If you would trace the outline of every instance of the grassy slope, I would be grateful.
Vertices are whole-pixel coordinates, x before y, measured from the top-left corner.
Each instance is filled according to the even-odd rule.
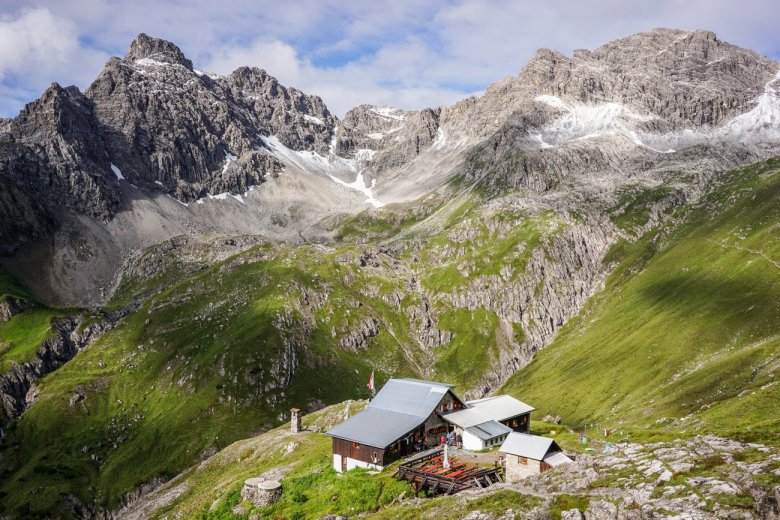
[[[14,363],[21,363],[29,360],[34,357],[37,350],[51,332],[51,319],[63,316],[61,311],[49,309],[33,309],[16,315],[9,321],[0,325],[0,373],[8,371]]]
[[[438,196],[413,208],[403,206],[390,208],[379,212],[371,209],[341,223],[340,239],[346,243],[388,238],[397,255],[419,282],[422,291],[432,298],[430,312],[437,328],[454,334],[449,344],[432,349],[428,377],[450,381],[462,390],[472,388],[490,366],[497,362],[500,341],[499,318],[494,312],[481,308],[471,311],[453,307],[440,299],[446,294],[464,290],[479,277],[498,275],[504,268],[519,276],[525,269],[527,259],[544,238],[556,234],[565,223],[551,212],[536,214],[513,207],[510,200],[492,199],[489,210],[483,196],[476,192],[464,192],[443,204]],[[404,334],[398,339],[414,348],[420,348],[413,339]],[[518,322],[515,337],[522,340],[522,328]],[[403,238],[391,238],[399,232]],[[416,302],[405,301],[404,305]]]
[[[380,257],[381,268],[357,266],[363,247],[348,241],[334,251],[315,246],[261,245],[205,270],[197,261],[176,259],[172,252],[163,256],[163,269],[153,278],[126,279],[108,309],[119,308],[137,296],[161,289],[139,310],[72,361],[40,382],[40,399],[11,430],[0,448],[0,491],[9,493],[0,503],[9,510],[47,511],[57,507],[68,493],[87,503],[95,498],[102,507],[115,507],[121,495],[156,476],[170,477],[199,460],[204,453],[277,425],[291,406],[305,407],[312,398],[327,404],[364,395],[367,376],[373,368],[380,384],[390,376],[421,376],[421,367],[430,366],[429,377],[454,381],[466,389],[496,356],[497,315],[482,309],[469,313],[437,303],[438,327],[454,333],[452,344],[428,354],[410,334],[409,305],[421,307],[420,294],[408,288],[412,275],[426,283],[436,278],[436,271],[465,261],[490,269],[488,262],[521,261],[517,247],[533,237],[535,221],[519,214],[508,217],[503,228],[523,231],[504,239],[481,218],[476,201],[470,198],[414,252],[400,253],[401,265]],[[353,353],[339,345],[339,338],[369,316],[380,322],[382,331],[368,341],[368,349]],[[287,388],[277,388],[285,367],[273,366],[291,342],[300,344],[296,351],[299,367]],[[480,231],[467,245],[453,235],[473,225]],[[68,402],[80,385],[88,397],[73,407]],[[450,289],[467,284],[470,278],[459,274],[448,281]],[[400,307],[389,304],[386,294],[404,293]],[[546,231],[549,217],[543,216],[536,234]],[[467,253],[459,258],[450,254],[457,245]],[[405,223],[410,211],[402,208],[403,217],[387,217]],[[418,253],[436,265],[411,260]],[[375,227],[386,227],[373,216]]]
[[[377,512],[371,518],[418,518],[422,515],[432,518],[454,519],[462,517],[463,511],[503,512],[510,507],[520,511],[537,506],[542,500],[506,490],[492,495],[467,501],[451,497],[431,500],[418,505],[392,505],[393,500],[402,495],[410,496],[409,484],[392,479],[393,467],[377,474],[356,470],[340,475],[331,468],[331,440],[325,434],[308,431],[292,436],[286,425],[258,436],[237,442],[227,447],[203,463],[188,470],[147,499],[145,503],[157,505],[143,511],[154,518],[168,517],[197,518],[208,520],[246,518],[253,514],[282,519],[317,519],[329,514],[350,516],[368,512]],[[239,491],[244,480],[273,469],[282,469],[283,499],[272,507],[256,508],[240,499]],[[350,415],[361,409],[365,402],[350,402],[332,406],[304,417],[304,427],[313,430],[326,430],[343,419],[343,412],[348,408]],[[245,514],[237,516],[230,512],[239,503],[245,508]],[[159,497],[170,496],[170,490],[182,490],[171,500],[162,501]]]
[[[419,216],[391,217],[387,224],[379,214],[351,221],[357,235],[371,228],[379,238],[400,229],[409,232],[399,256],[402,265],[360,268],[354,260],[363,250],[349,240],[334,251],[313,246],[263,245],[200,272],[173,260],[155,280],[127,280],[111,305],[117,307],[158,284],[165,288],[125,322],[71,362],[41,382],[41,397],[0,446],[0,505],[11,511],[50,511],[68,494],[113,508],[123,493],[156,476],[170,477],[222,446],[277,425],[290,406],[303,406],[314,397],[328,403],[362,396],[369,371],[376,368],[379,383],[391,376],[419,375],[419,367],[429,362],[411,335],[407,306],[420,304],[419,294],[407,289],[413,274],[427,291],[455,291],[480,274],[493,274],[498,263],[523,270],[526,255],[544,235],[556,232],[558,223],[548,215],[505,214],[503,223],[483,210],[474,195],[462,201],[427,235],[410,226]],[[708,207],[691,212],[685,225],[661,242],[647,237],[634,244],[620,243],[611,255],[620,264],[605,290],[529,368],[509,382],[508,390],[547,412],[560,413],[570,423],[623,420],[643,427],[664,416],[676,417],[696,412],[695,421],[736,427],[762,417],[777,417],[777,386],[764,387],[776,362],[777,274],[764,257],[732,247],[760,248],[771,258],[777,258],[776,209],[777,176],[746,170],[734,173],[731,182],[707,200]],[[497,353],[496,315],[481,308],[468,315],[439,303],[432,308],[439,328],[455,332],[451,345],[433,350],[432,378],[451,380],[466,388]],[[351,352],[337,345],[339,337],[368,315],[380,321],[383,329],[362,352]],[[274,388],[283,369],[271,366],[291,341],[306,345],[297,351],[300,366],[288,388]],[[643,225],[647,206],[665,193],[640,194],[618,221],[621,226]],[[88,399],[71,408],[67,403],[78,385],[84,386]],[[729,400],[751,376],[756,393]],[[389,305],[384,296],[401,291],[404,295],[400,308]],[[776,432],[776,424],[754,425],[756,431]],[[729,239],[726,249],[707,241]]]
[[[231,444],[205,462],[188,470],[165,487],[163,491],[176,488],[186,490],[156,511],[155,516],[177,515],[188,518],[234,518],[229,512],[240,499],[238,493],[244,480],[274,468],[284,468],[285,500],[272,509],[274,513],[284,512],[286,518],[300,516],[318,518],[328,513],[346,513],[348,508],[362,506],[369,510],[379,501],[393,498],[403,490],[385,474],[367,481],[361,471],[345,479],[337,478],[331,469],[331,442],[328,436],[308,431],[292,436],[286,424],[264,434]],[[303,427],[324,430],[340,421],[345,410],[353,415],[365,405],[364,401],[332,406],[304,417]],[[272,513],[269,507],[264,513]]]
[[[391,315],[381,301],[370,301],[358,292],[369,284],[382,288],[397,282],[361,271],[354,262],[344,263],[334,259],[342,251],[326,254],[312,247],[262,246],[180,281],[147,301],[142,308],[62,368],[40,381],[40,400],[12,427],[2,445],[0,490],[9,493],[2,505],[10,510],[47,511],[58,506],[63,495],[71,493],[86,502],[96,497],[101,505],[113,508],[122,494],[155,476],[171,477],[200,458],[205,450],[217,449],[234,440],[274,427],[292,405],[304,407],[315,397],[327,403],[363,395],[370,370],[375,368],[381,381],[389,374],[415,374],[394,336],[383,332],[370,340],[367,350],[354,353],[338,346],[331,330],[346,331],[353,322],[369,315]],[[280,387],[285,368],[274,364],[294,341],[299,365],[288,388]],[[305,290],[327,295],[324,305],[303,308],[300,303]],[[77,406],[69,406],[69,399],[80,385],[88,397]]]
[[[7,372],[14,363],[22,363],[33,358],[38,348],[51,332],[50,326],[52,318],[64,316],[65,312],[46,308],[34,308],[18,314],[6,323],[0,324],[0,373]],[[32,300],[32,296],[10,275],[0,268],[0,300],[9,297]]]
[[[775,439],[780,425],[780,385],[774,384],[780,361],[780,161],[776,160],[729,173],[724,184],[687,212],[681,225],[666,237],[656,230],[635,244],[621,243],[613,250],[613,258],[620,261],[607,286],[528,367],[514,376],[503,389],[536,405],[542,413],[561,415],[569,424],[586,424],[650,426],[667,422],[662,418],[678,418],[672,429],[704,429],[746,438]]]

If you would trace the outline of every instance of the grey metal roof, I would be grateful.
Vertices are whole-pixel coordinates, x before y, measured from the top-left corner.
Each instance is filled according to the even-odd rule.
[[[434,381],[422,380],[414,378],[398,378],[396,379],[391,379],[391,381],[395,380],[396,381],[401,381],[414,382],[426,385],[442,386],[444,387],[453,388],[457,385],[447,383],[435,382]]]
[[[492,439],[507,434],[513,430],[495,421],[491,420],[483,423],[466,428],[465,430],[483,440],[483,441]]]
[[[327,433],[332,436],[378,448],[384,448],[412,430],[423,421],[419,416],[406,414],[393,411],[374,408],[370,406],[332,429]]]
[[[441,416],[447,421],[461,428],[466,429],[472,426],[492,420],[483,414],[478,410],[474,408],[466,408],[464,409],[450,412]]]
[[[478,410],[486,417],[493,420],[500,421],[528,413],[534,410],[535,408],[509,395],[501,395],[467,402],[468,406]]]
[[[422,423],[433,411],[453,385],[410,379],[391,379],[381,389],[365,409],[349,419],[330,430],[328,435],[375,447],[384,448]]]
[[[499,451],[518,456],[530,458],[536,460],[543,460],[547,454],[551,452],[560,451],[560,449],[553,439],[534,435],[512,432],[508,436],[499,449]]]
[[[570,458],[560,451],[559,451],[547,456],[542,460],[546,463],[553,467],[556,467],[560,465],[569,463],[574,462]]]
[[[433,382],[428,382],[410,379],[390,379],[382,388],[371,402],[368,407],[379,408],[419,416],[424,419],[428,417],[452,386]]]

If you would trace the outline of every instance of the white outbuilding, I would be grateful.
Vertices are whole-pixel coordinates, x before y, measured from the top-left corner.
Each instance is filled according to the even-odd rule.
[[[456,434],[462,436],[462,448],[473,451],[477,451],[497,446],[501,444],[512,430],[508,427],[486,416],[479,410],[475,408],[465,408],[442,416],[443,419],[454,426]]]

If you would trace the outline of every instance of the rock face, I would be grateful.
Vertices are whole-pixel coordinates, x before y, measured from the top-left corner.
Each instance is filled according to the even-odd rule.
[[[14,179],[0,177],[0,238],[0,256],[13,255],[21,244],[34,242],[43,238],[50,234],[56,227],[54,219],[50,212],[41,203],[18,185]]]
[[[12,255],[21,244],[41,239],[57,229],[57,211],[67,211],[101,220],[111,219],[120,208],[120,177],[150,191],[161,191],[185,202],[216,193],[242,193],[282,170],[282,162],[269,153],[264,138],[272,135],[290,149],[328,153],[336,121],[320,98],[283,86],[261,69],[241,67],[228,77],[211,76],[193,69],[192,64],[175,44],[141,34],[133,41],[126,56],[109,60],[101,74],[83,95],[76,87],[63,88],[54,83],[40,99],[27,105],[15,120],[3,120],[0,136],[0,254]]]
[[[268,154],[262,137],[274,135],[286,146],[294,150],[327,151],[335,121],[320,98],[283,87],[263,70],[243,66],[227,77],[211,76],[193,69],[192,64],[174,44],[142,35],[134,40],[125,58],[112,58],[85,94],[94,102],[96,116],[106,136],[107,153],[125,178],[139,185],[154,188],[156,184],[165,192],[183,201],[193,200],[209,193],[243,193],[250,186],[262,183],[266,175],[278,171],[282,165]]]
[[[337,138],[335,151],[339,154],[345,156],[352,156],[359,149],[368,149],[374,151],[382,149],[387,140],[395,138],[395,134],[405,126],[405,121],[411,113],[385,106],[361,105],[350,110],[339,124],[336,134]]]
[[[586,104],[593,108],[611,103],[624,105],[641,115],[654,117],[638,121],[638,126],[660,131],[675,129],[716,126],[752,108],[753,102],[777,72],[778,64],[770,59],[721,41],[710,31],[687,32],[669,29],[656,29],[607,43],[593,51],[579,50],[570,58],[556,51],[540,49],[518,75],[492,85],[482,97],[465,100],[442,111],[442,126],[447,130],[451,127],[468,127],[472,133],[485,136],[492,134],[512,113],[521,113],[529,126],[550,120],[551,115],[566,109],[566,104],[573,102]],[[473,122],[469,125],[464,124],[465,118]]]
[[[9,154],[3,156],[2,168],[3,176],[11,178],[28,193],[36,195],[50,207],[64,203],[69,208],[79,213],[101,218],[109,218],[118,206],[116,179],[112,177],[104,142],[93,112],[93,103],[74,87],[63,88],[54,83],[40,99],[29,104],[11,124],[8,139]]]
[[[19,244],[41,238],[53,230],[56,220],[56,208],[61,208],[100,219],[110,218],[118,207],[119,199],[116,179],[111,172],[103,140],[94,116],[92,102],[74,87],[63,88],[55,83],[38,100],[28,104],[0,135],[0,208],[0,253],[6,254],[13,253]]]
[[[54,85],[13,120],[2,120],[0,130],[0,255],[13,255],[23,243],[39,244],[63,225],[89,227],[91,234],[119,234],[110,224],[123,213],[122,228],[131,234],[105,249],[127,248],[123,255],[151,244],[137,238],[148,235],[149,211],[172,226],[153,243],[184,232],[276,233],[285,238],[328,234],[312,225],[332,213],[360,210],[370,204],[409,201],[444,187],[458,174],[467,182],[480,182],[492,195],[520,187],[542,195],[573,179],[610,172],[625,178],[650,171],[717,170],[761,159],[778,152],[780,107],[777,62],[721,41],[711,32],[658,29],[611,42],[591,51],[577,50],[571,58],[545,48],[537,52],[519,74],[490,86],[483,96],[469,98],[452,106],[412,111],[369,105],[356,106],[340,122],[319,98],[284,86],[260,68],[242,67],[225,77],[199,72],[175,44],[140,34],[123,58],[112,58],[86,92]],[[245,206],[250,189],[275,181],[246,208],[161,207],[156,195],[166,194],[184,203],[230,192]],[[67,262],[54,253],[52,271],[68,272]],[[138,201],[148,196],[156,201],[140,209]],[[74,291],[56,288],[61,295]],[[290,177],[277,177],[285,169]]]
[[[343,348],[350,350],[354,352],[368,347],[367,341],[371,338],[377,336],[380,331],[379,324],[374,317],[369,317],[355,324],[354,328],[347,334],[341,337],[340,344]]]
[[[36,307],[35,304],[25,299],[11,296],[6,296],[0,300],[0,325],[8,321],[16,315],[25,311]]]

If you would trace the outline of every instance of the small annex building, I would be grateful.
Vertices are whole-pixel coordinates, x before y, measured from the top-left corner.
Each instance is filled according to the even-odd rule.
[[[564,464],[571,463],[572,459],[565,455],[557,443],[552,439],[544,437],[522,433],[512,432],[507,437],[499,449],[505,456],[505,477],[507,482],[516,482],[530,476],[547,471]]]
[[[468,408],[474,408],[478,410],[487,417],[500,423],[512,429],[512,431],[523,433],[528,433],[530,426],[530,414],[535,408],[509,395],[500,395],[466,402]]]
[[[465,403],[451,391],[455,385],[406,378],[402,379],[390,379],[370,402],[365,409],[329,431],[333,444],[333,467],[338,473],[358,467],[380,470],[385,466],[424,447],[438,446],[440,437],[451,429],[448,423],[441,418],[444,413],[466,408]]]
[[[462,440],[462,447],[467,450],[476,451],[500,445],[512,430],[508,427],[482,414],[479,410],[472,408],[467,408],[442,416],[446,421],[453,425],[456,433]]]
[[[457,434],[461,436],[463,448],[474,451],[478,451],[500,445],[512,431],[527,432],[530,424],[530,414],[534,408],[508,395],[503,395],[466,402],[466,409],[452,411],[442,417],[454,426]]]

